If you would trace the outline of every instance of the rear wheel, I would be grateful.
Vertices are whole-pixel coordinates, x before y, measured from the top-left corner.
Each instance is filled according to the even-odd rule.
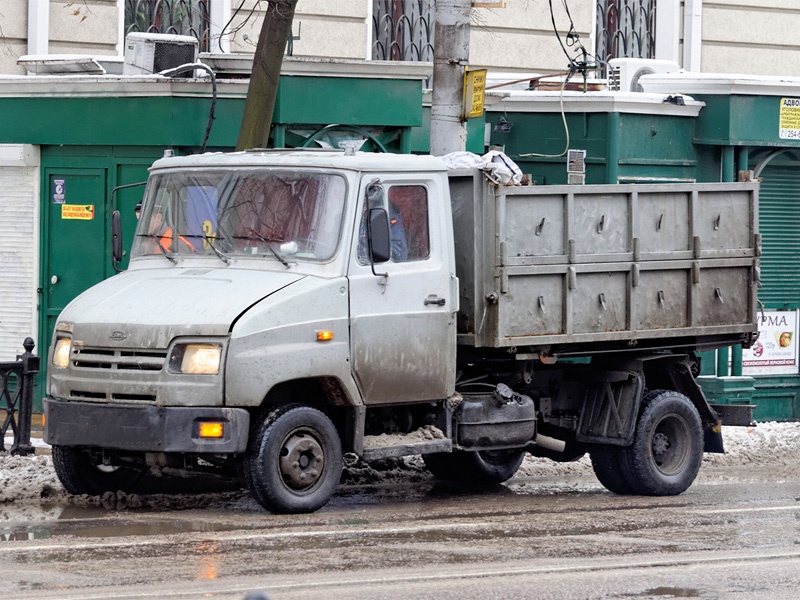
[[[341,443],[337,430],[328,417],[318,410],[303,405],[286,405],[271,410],[255,425],[244,466],[245,475],[248,486],[257,500],[262,506],[275,513],[306,513],[315,511],[327,503],[339,483],[343,466]]]
[[[702,425],[697,409],[685,395],[669,390],[650,391],[643,400],[642,407],[638,420],[633,444],[620,450],[621,463],[625,478],[635,494],[656,496],[677,495],[686,490],[694,481],[700,468],[703,454],[703,434]]]
[[[135,487],[144,473],[144,469],[136,469],[128,467],[118,467],[94,464],[89,453],[77,447],[61,446],[52,446],[52,460],[57,475],[63,486],[69,493],[77,495],[85,494],[92,495],[101,495],[107,492],[114,492],[118,491],[131,492]]]
[[[589,452],[594,473],[599,481],[605,488],[614,493],[622,495],[634,494],[634,489],[627,481],[622,462],[624,459],[621,454],[621,448],[610,446],[602,446]]]
[[[423,455],[423,459],[429,471],[437,478],[449,481],[477,483],[482,484],[498,484],[506,481],[514,475],[523,461],[526,451],[522,449],[507,449],[505,450],[466,451],[457,450],[451,453],[439,453]]]

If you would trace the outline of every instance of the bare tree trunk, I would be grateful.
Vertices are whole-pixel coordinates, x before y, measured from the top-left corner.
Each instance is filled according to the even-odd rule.
[[[285,48],[289,37],[297,0],[268,0],[268,5],[255,53],[246,102],[236,148],[238,150],[267,146],[280,77],[280,72]]]
[[[465,69],[468,63],[469,54],[470,19],[471,0],[437,0],[435,8],[435,38],[431,122],[431,154],[439,156],[452,152],[466,150],[466,122],[462,119],[463,81]]]

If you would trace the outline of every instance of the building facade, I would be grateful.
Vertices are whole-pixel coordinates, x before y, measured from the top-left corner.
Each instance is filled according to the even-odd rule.
[[[472,12],[470,61],[473,67],[486,67],[493,71],[554,73],[566,70],[567,63],[561,45],[573,52],[576,34],[589,53],[605,58],[627,56],[672,60],[689,71],[765,75],[800,76],[800,64],[795,58],[795,33],[800,27],[800,3],[790,0],[576,0],[552,3],[555,9],[551,19],[548,2],[523,0],[483,1]],[[254,52],[267,2],[254,0],[5,0],[0,7],[0,74],[25,74],[25,69],[16,62],[23,55],[70,54],[122,57],[126,31],[152,31],[195,35],[201,42],[201,50],[216,52]],[[356,59],[430,60],[433,29],[431,0],[298,0],[290,52],[296,56]],[[562,41],[552,30],[554,19]]]

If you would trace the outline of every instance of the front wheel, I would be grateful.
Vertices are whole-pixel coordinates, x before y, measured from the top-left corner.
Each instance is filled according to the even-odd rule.
[[[635,493],[654,496],[678,495],[687,489],[694,481],[701,466],[704,442],[702,425],[697,409],[685,395],[669,390],[656,390],[648,393],[643,400],[643,406],[639,416],[633,444],[620,450],[621,465],[627,482]]]
[[[428,470],[437,478],[450,481],[484,484],[498,484],[506,481],[514,475],[523,461],[526,451],[522,449],[470,451],[457,450],[450,453],[423,454],[423,459]]]
[[[132,492],[144,473],[144,469],[136,469],[128,467],[116,467],[93,463],[89,453],[77,447],[63,446],[56,445],[51,448],[53,464],[57,475],[63,486],[70,494],[79,495],[83,494],[94,495],[101,495],[107,492]]]
[[[303,405],[287,405],[270,410],[255,426],[244,465],[245,478],[252,493],[262,506],[274,513],[307,513],[315,511],[327,503],[338,485],[343,467],[341,443],[337,430],[328,417],[318,410]]]

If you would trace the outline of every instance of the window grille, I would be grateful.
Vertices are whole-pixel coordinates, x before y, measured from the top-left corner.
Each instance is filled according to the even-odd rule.
[[[373,38],[372,59],[379,60],[414,61],[433,62],[434,10],[434,0],[373,0]]]
[[[656,0],[596,0],[596,30],[597,34],[596,53],[599,60],[606,62],[611,59],[627,57],[636,58],[655,58]]]
[[[210,22],[209,7],[210,0],[125,0],[125,33],[138,32],[172,34],[193,36],[198,39],[200,51],[209,51],[209,26]]]

